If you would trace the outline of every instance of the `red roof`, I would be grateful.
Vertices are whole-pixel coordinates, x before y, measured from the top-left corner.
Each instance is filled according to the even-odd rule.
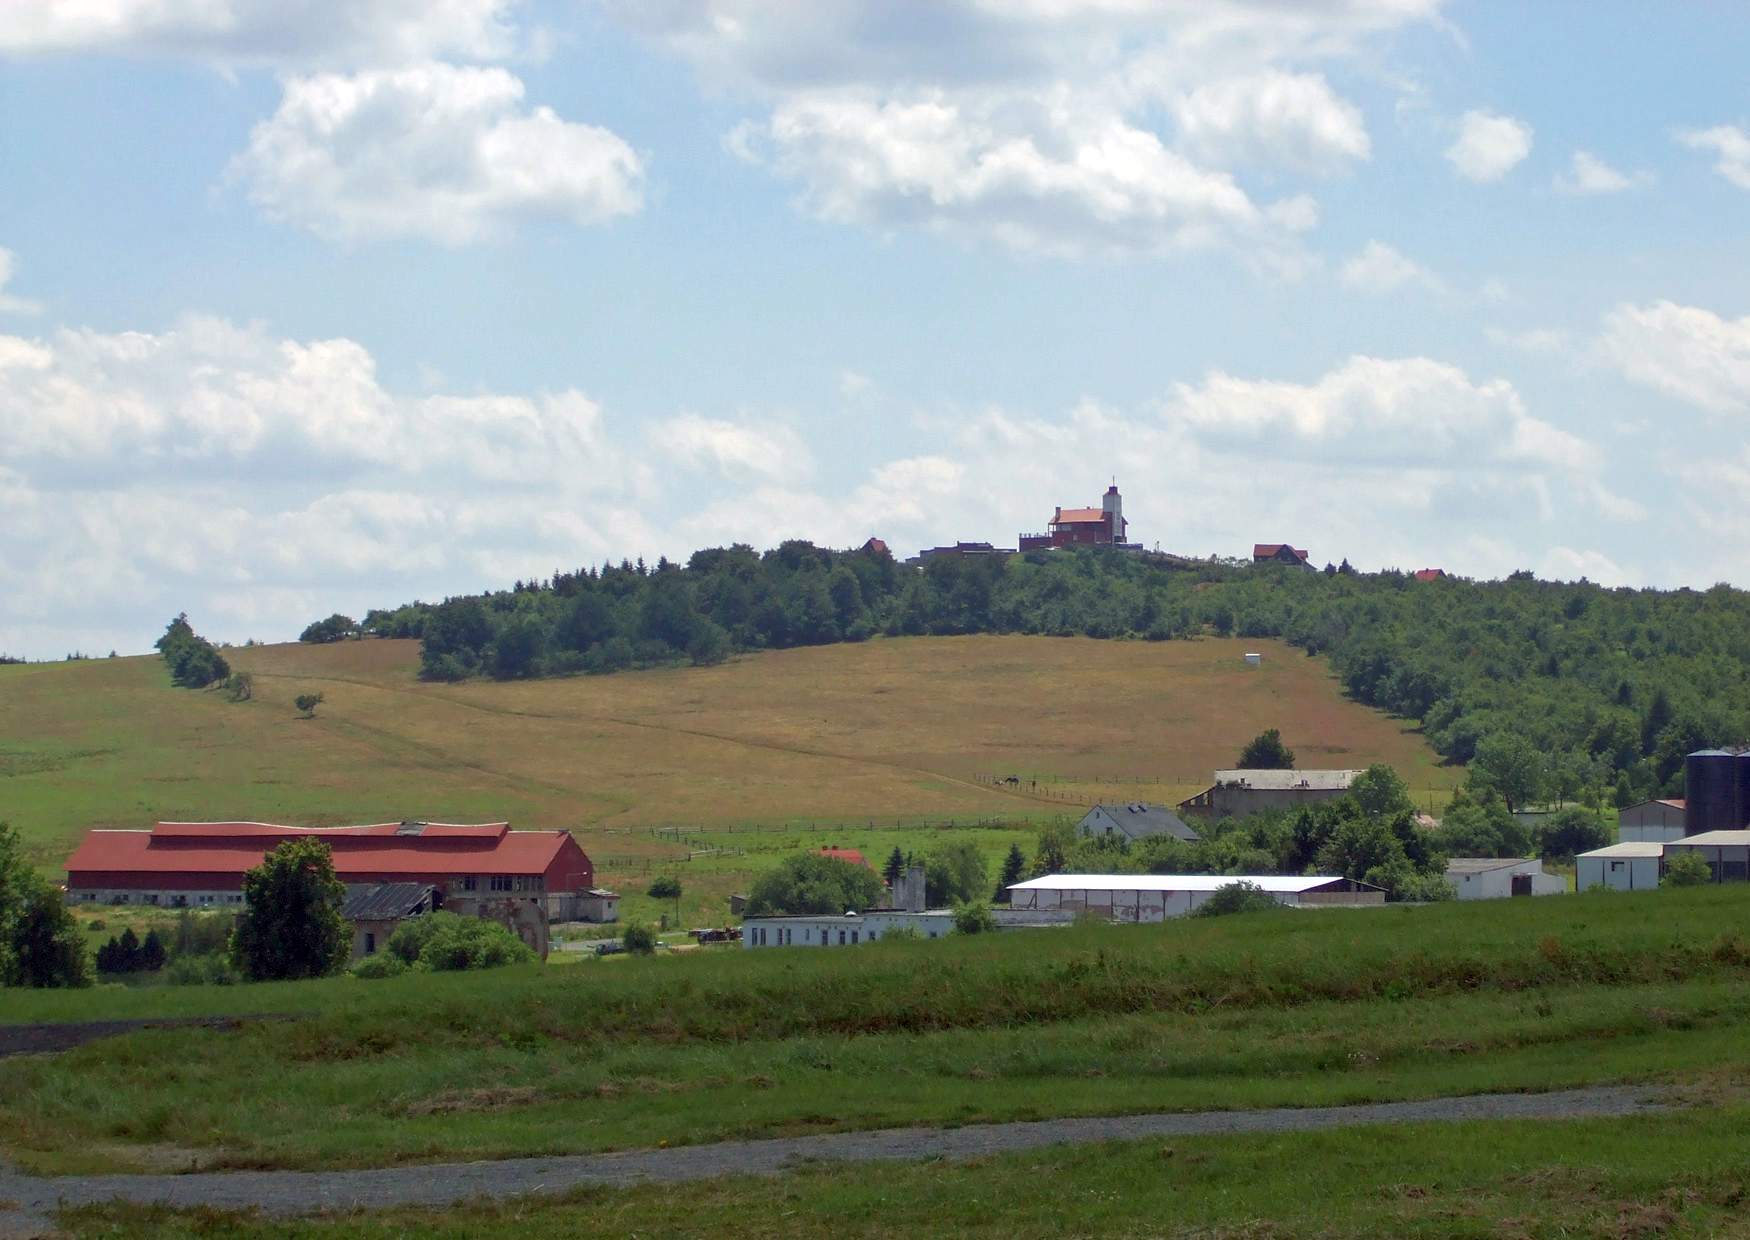
[[[1307,550],[1294,548],[1286,544],[1254,544],[1253,558],[1274,558],[1285,548],[1292,552],[1297,558],[1303,561],[1307,560],[1309,554]]]
[[[885,541],[877,537],[872,537],[863,545],[862,550],[869,553],[878,555],[883,554],[891,554]]]
[[[561,830],[510,830],[507,823],[463,825],[455,824],[392,823],[340,828],[301,828],[259,823],[159,823],[150,830],[91,830],[67,862],[70,885],[105,886],[126,884],[100,881],[98,876],[203,876],[208,880],[241,878],[243,872],[259,864],[277,843],[287,839],[317,838],[330,845],[337,875],[344,881],[381,881],[392,878],[559,874],[592,869],[568,832]],[[576,857],[557,867],[569,849]]]
[[[1107,516],[1101,508],[1080,508],[1078,509],[1060,509],[1057,517],[1053,520],[1052,524],[1103,524]]]
[[[1445,577],[1444,570],[1436,568],[1425,568],[1414,573],[1414,577],[1417,581],[1426,582],[1438,580]]]
[[[819,850],[821,855],[835,858],[859,865],[868,865],[863,855],[859,850],[824,847]]]

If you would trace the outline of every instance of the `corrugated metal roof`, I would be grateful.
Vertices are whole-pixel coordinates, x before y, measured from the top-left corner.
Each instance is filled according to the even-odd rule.
[[[1655,842],[1632,841],[1616,844],[1584,853],[1578,854],[1577,858],[1612,858],[1616,859],[1635,858],[1658,858],[1663,856],[1665,844]]]
[[[1446,873],[1483,873],[1520,866],[1537,859],[1533,858],[1480,858],[1459,857],[1447,859]]]
[[[353,921],[377,921],[396,920],[411,915],[432,898],[435,888],[427,884],[408,882],[383,884],[361,889],[348,895],[341,911],[344,918]]]
[[[1718,830],[1700,833],[1669,841],[1668,846],[1698,845],[1703,846],[1743,846],[1750,845],[1750,829],[1735,829],[1731,830]]]
[[[1302,893],[1330,884],[1349,881],[1338,875],[1306,876],[1253,875],[1065,874],[1040,877],[1012,885],[1010,890],[1069,890],[1189,892],[1209,892],[1234,883],[1251,883],[1269,893]],[[1366,884],[1356,883],[1360,887],[1377,891]]]
[[[259,864],[280,840],[305,837],[318,838],[330,845],[336,872],[342,879],[405,875],[528,875],[544,873],[570,836],[562,830],[511,831],[499,825],[464,827],[452,825],[416,836],[398,835],[399,823],[362,828],[305,829],[248,823],[242,824],[163,824],[153,831],[97,829],[89,832],[65,865],[70,875],[83,872],[238,874]]]
[[[1242,784],[1253,789],[1268,790],[1346,790],[1361,772],[1353,770],[1266,770],[1237,769],[1214,771],[1215,784]]]

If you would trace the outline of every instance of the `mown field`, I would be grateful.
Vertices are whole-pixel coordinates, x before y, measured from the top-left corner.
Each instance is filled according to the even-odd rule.
[[[1403,724],[1343,699],[1324,665],[1279,643],[1215,639],[1157,643],[1018,637],[907,638],[765,653],[721,665],[520,683],[425,684],[416,679],[417,644],[390,640],[227,650],[233,665],[254,675],[254,700],[233,705],[218,693],[174,689],[156,657],[0,667],[0,812],[21,830],[36,864],[54,874],[82,831],[96,825],[143,827],[158,819],[258,819],[333,824],[408,818],[486,820],[574,829],[606,881],[638,893],[656,871],[681,873],[685,922],[721,921],[727,897],[776,855],[831,843],[876,855],[927,845],[941,828],[983,826],[975,839],[996,859],[1016,837],[1028,842],[1041,819],[1078,814],[1093,799],[1178,799],[1199,788],[1259,730],[1278,726],[1305,766],[1392,763],[1424,802],[1441,801],[1458,778]],[[307,690],[326,694],[316,719],[299,719],[290,701]],[[633,900],[627,915],[654,916],[663,906]],[[1246,668],[1244,650],[1263,649],[1263,667]]]
[[[8,1018],[26,1021],[280,1011],[294,1019],[226,1029],[150,1029],[60,1054],[0,1060],[0,1156],[48,1173],[119,1168],[338,1167],[642,1147],[811,1131],[1143,1111],[1357,1102],[1632,1081],[1732,1094],[1750,1080],[1741,1052],[1750,1003],[1750,887],[1184,920],[1154,927],[1082,927],[820,951],[736,951],[380,981],[8,994]]]

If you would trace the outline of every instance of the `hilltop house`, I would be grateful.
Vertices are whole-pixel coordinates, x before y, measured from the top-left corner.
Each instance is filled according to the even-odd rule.
[[[1183,813],[1210,818],[1243,817],[1266,809],[1291,809],[1343,796],[1360,772],[1353,770],[1236,770],[1216,770],[1211,788],[1180,803],[1177,808]]]
[[[1277,563],[1311,569],[1308,550],[1298,549],[1289,544],[1272,544],[1260,543],[1253,546],[1253,563],[1261,565]]]
[[[1200,835],[1171,810],[1163,806],[1139,802],[1118,805],[1095,805],[1076,826],[1077,836],[1093,838],[1113,836],[1134,840],[1163,835],[1189,842],[1196,842]]]
[[[1114,482],[1106,492],[1099,508],[1056,508],[1046,533],[1018,535],[1018,547],[1022,552],[1078,546],[1111,546],[1134,548],[1127,538],[1127,523],[1122,513],[1122,498]]]

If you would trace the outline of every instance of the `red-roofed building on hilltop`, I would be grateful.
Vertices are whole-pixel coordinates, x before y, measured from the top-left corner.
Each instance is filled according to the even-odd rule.
[[[1254,564],[1281,563],[1301,567],[1311,568],[1308,550],[1298,549],[1289,544],[1254,544],[1253,559]]]
[[[820,855],[837,859],[861,866],[867,866],[867,862],[860,850],[831,847],[824,847],[818,850]]]
[[[1108,488],[1099,508],[1057,508],[1045,534],[1020,534],[1018,545],[1021,552],[1079,546],[1130,546],[1127,539],[1127,522],[1123,516],[1121,496],[1115,484]]]
[[[1414,571],[1414,579],[1419,582],[1431,582],[1441,580],[1446,576],[1444,570],[1437,568],[1426,568]]]
[[[593,864],[569,833],[563,830],[511,830],[506,822],[474,825],[410,822],[334,828],[307,828],[233,821],[229,823],[159,823],[150,830],[93,829],[66,863],[68,901],[217,909],[242,905],[243,876],[283,840],[317,838],[330,846],[337,877],[353,892],[387,883],[422,883],[437,889],[442,906],[461,913],[495,917],[513,905],[540,912],[544,948],[545,921],[574,919],[593,888]]]

